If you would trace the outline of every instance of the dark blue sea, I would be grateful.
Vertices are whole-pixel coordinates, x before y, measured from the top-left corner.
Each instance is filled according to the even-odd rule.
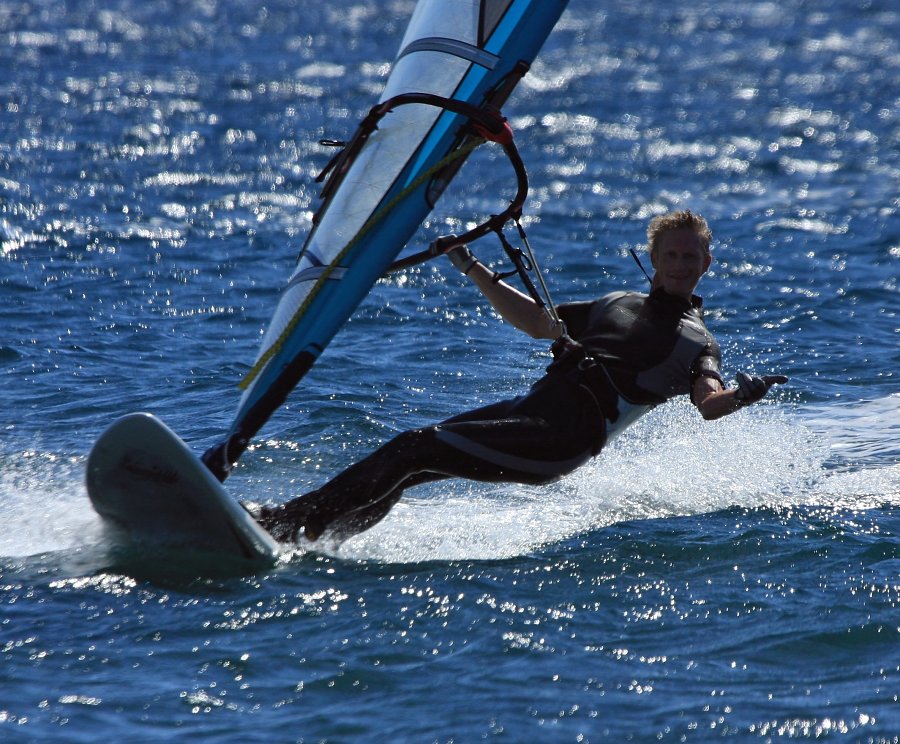
[[[199,453],[227,428],[271,312],[317,208],[316,174],[332,155],[317,140],[348,137],[380,92],[412,8],[412,1],[0,0],[0,412],[0,740],[7,742],[522,742],[900,742],[900,10],[892,0],[572,3],[506,109],[533,181],[524,224],[557,302],[646,284],[627,251],[641,246],[649,217],[676,207],[705,214],[715,232],[714,266],[701,285],[709,325],[722,344],[724,372],[784,373],[792,379],[761,403],[719,422],[705,423],[686,400],[660,407],[576,474],[543,488],[448,481],[411,491],[384,523],[345,544],[291,555],[273,569],[245,576],[194,560],[129,553],[106,532],[86,497],[83,467],[93,441],[115,417],[141,409],[158,414]],[[309,490],[397,432],[523,391],[548,363],[548,349],[502,322],[443,259],[381,281],[249,451],[227,486],[237,499],[277,503]],[[409,248],[415,249],[501,209],[514,184],[501,156],[488,148],[472,157]],[[473,250],[499,267],[503,253],[493,238]]]

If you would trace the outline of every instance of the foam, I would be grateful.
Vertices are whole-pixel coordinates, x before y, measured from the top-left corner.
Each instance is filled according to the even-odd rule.
[[[765,403],[715,422],[704,422],[689,403],[678,400],[647,415],[587,465],[557,483],[540,488],[517,485],[494,486],[445,480],[405,498],[381,524],[341,545],[335,552],[341,557],[402,562],[433,560],[503,559],[529,553],[542,546],[618,522],[700,514],[729,508],[818,504],[849,508],[869,508],[890,501],[900,503],[900,466],[877,464],[852,473],[838,470],[834,464],[835,441],[807,424],[804,413]],[[846,440],[849,428],[837,423],[832,433],[843,432],[842,449],[852,447]],[[866,443],[876,437],[870,416],[863,431]],[[841,417],[841,409],[830,412],[830,421]],[[848,417],[858,416],[859,410],[844,411]]]
[[[20,453],[0,453],[0,510],[4,527],[0,534],[0,556],[9,557],[30,556],[48,552],[68,550],[100,541],[102,529],[100,519],[91,508],[83,483],[83,461],[36,450],[28,450]]]

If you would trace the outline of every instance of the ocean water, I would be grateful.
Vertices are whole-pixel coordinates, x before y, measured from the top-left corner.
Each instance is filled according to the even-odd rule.
[[[506,109],[533,181],[525,223],[555,300],[584,299],[645,282],[626,252],[641,245],[649,217],[676,206],[700,210],[713,227],[715,263],[702,285],[709,325],[722,344],[725,372],[785,373],[792,379],[761,404],[708,424],[683,400],[658,409],[579,472],[543,488],[450,481],[411,491],[384,523],[342,545],[292,553],[270,571],[238,576],[183,559],[136,555],[114,544],[88,503],[82,478],[92,440],[117,416],[140,409],[155,412],[200,452],[227,427],[264,328],[317,205],[314,176],[330,156],[317,140],[349,135],[380,92],[414,3],[199,0],[4,0],[0,5],[0,364],[0,517],[0,737],[4,742],[93,741],[342,742],[900,741],[900,215],[900,11],[888,0],[600,3],[574,0]],[[447,263],[436,261],[379,283],[286,405],[263,431],[227,486],[236,498],[278,503],[308,490],[398,431],[522,391],[547,363],[547,349],[499,321]],[[495,212],[513,185],[501,160],[489,150],[473,157],[410,247]],[[499,246],[487,239],[473,248],[485,261],[500,262]]]

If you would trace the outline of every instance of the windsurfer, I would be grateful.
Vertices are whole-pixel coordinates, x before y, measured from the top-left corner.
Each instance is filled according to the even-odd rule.
[[[534,338],[553,339],[554,362],[525,395],[467,412],[435,425],[404,432],[321,487],[281,506],[263,508],[257,518],[279,540],[293,540],[301,531],[312,541],[327,533],[343,538],[362,531],[380,521],[410,486],[454,476],[492,482],[548,483],[566,474],[598,454],[606,442],[651,408],[677,395],[687,394],[706,420],[718,419],[762,398],[772,384],[787,382],[787,377],[737,374],[737,387],[727,388],[719,372],[720,346],[706,328],[694,290],[711,263],[711,234],[705,219],[687,210],[653,218],[648,229],[648,248],[654,272],[649,295],[636,292],[615,292],[592,302],[565,303],[558,308],[558,320],[531,297],[501,280],[463,245],[447,254],[455,266],[471,279],[503,318]]]

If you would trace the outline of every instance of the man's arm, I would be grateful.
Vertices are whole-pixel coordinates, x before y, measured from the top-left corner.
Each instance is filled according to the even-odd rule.
[[[451,262],[473,281],[499,315],[515,327],[534,338],[554,339],[560,336],[562,331],[561,325],[554,322],[545,308],[540,306],[534,299],[501,280],[495,282],[494,273],[489,268],[477,261],[466,246],[459,246],[448,253]]]
[[[738,385],[734,388],[725,388],[718,379],[706,376],[698,378],[694,384],[692,399],[705,420],[714,420],[733,413],[742,408],[763,398],[773,384],[785,384],[788,380],[787,376],[777,375],[759,377],[751,376],[739,371],[737,377]]]
[[[692,399],[705,420],[714,420],[733,413],[741,408],[742,404],[734,397],[735,389],[727,389],[716,379],[709,377],[701,377],[694,383]]]

